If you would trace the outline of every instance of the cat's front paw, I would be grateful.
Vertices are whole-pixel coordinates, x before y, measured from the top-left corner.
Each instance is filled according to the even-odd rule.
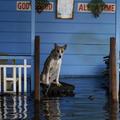
[[[63,85],[60,83],[55,84],[59,87],[61,87]]]

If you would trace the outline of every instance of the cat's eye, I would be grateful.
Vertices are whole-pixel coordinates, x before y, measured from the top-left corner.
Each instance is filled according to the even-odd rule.
[[[57,50],[57,53],[59,53],[59,50]]]
[[[61,54],[62,53],[65,51],[61,50]]]

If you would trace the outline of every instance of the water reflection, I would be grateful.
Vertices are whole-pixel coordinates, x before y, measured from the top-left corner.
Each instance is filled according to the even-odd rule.
[[[119,102],[117,102],[113,101],[111,97],[108,95],[107,96],[107,104],[106,102],[104,109],[105,107],[105,111],[106,111],[108,115],[106,120],[119,120]]]
[[[6,96],[4,97],[0,97],[0,119],[26,119],[27,117],[27,98],[26,96],[20,97],[22,96]]]
[[[40,112],[41,112],[40,117],[41,118],[45,119],[46,120],[61,120],[60,115],[61,115],[60,108],[59,98],[53,98],[51,99],[46,99],[42,100],[41,104],[41,108],[42,108]]]
[[[105,90],[101,88],[98,81],[96,82],[95,82],[91,80],[87,80],[83,79],[85,80],[75,80],[70,83],[74,83],[76,87],[76,96],[72,97],[52,98],[42,97],[40,102],[35,103],[34,98],[33,96],[27,97],[29,96],[0,96],[0,120],[4,120],[5,119],[10,120],[14,119],[21,120],[23,119],[28,120],[119,120],[119,104],[111,101],[110,100],[106,94]],[[91,95],[95,96],[93,100],[88,99],[88,95],[89,96]]]
[[[110,113],[109,117],[110,115],[110,120],[119,120],[119,102],[116,102],[110,101],[110,110],[109,115]]]

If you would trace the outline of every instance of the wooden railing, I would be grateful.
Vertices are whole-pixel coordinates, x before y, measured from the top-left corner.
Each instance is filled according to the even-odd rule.
[[[13,64],[15,65],[4,64],[2,65],[1,63],[0,68],[0,91],[1,93],[2,81],[1,81],[3,78],[3,93],[16,93],[16,92],[17,82],[18,84],[18,89],[19,87],[18,92],[21,93],[22,91],[22,77],[24,81],[24,91],[26,94],[27,90],[27,68],[31,68],[31,65],[27,65],[27,59],[24,59],[24,64],[17,65]],[[12,77],[8,77],[7,72],[9,67],[10,68],[12,69]],[[12,83],[11,86],[12,87],[11,90],[8,90],[8,84],[10,85],[9,81],[10,82]],[[23,71],[23,78],[22,75],[22,69]],[[18,78],[17,75],[17,70],[18,72]]]

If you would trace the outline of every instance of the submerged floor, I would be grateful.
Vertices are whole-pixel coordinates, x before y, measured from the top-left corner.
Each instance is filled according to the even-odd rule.
[[[117,114],[117,110],[113,105],[113,110],[109,109],[111,108],[109,102],[109,100],[106,94],[106,92],[102,87],[103,78],[85,78],[75,79],[71,78],[73,79],[68,79],[60,80],[72,84],[76,86],[75,92],[75,96],[73,97],[50,98],[46,98],[42,97],[41,100],[40,107],[37,106],[35,110],[34,101],[33,97],[29,97],[23,96],[25,97],[8,96],[4,97],[0,97],[0,120],[9,119],[23,119],[32,120],[36,119],[45,120],[119,120],[120,116]]]

